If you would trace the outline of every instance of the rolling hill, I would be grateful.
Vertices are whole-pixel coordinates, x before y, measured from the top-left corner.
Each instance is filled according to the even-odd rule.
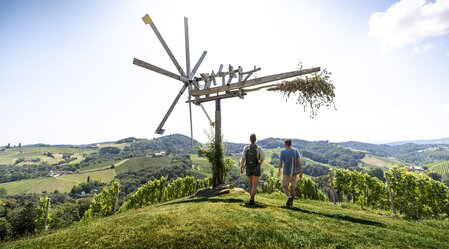
[[[256,207],[249,207],[246,203],[249,198],[248,194],[235,193],[218,197],[206,198],[186,198],[171,202],[123,212],[109,217],[90,220],[75,224],[70,227],[37,236],[3,244],[3,248],[449,248],[448,236],[449,224],[445,221],[428,220],[417,222],[411,222],[392,217],[388,213],[363,210],[351,204],[335,205],[331,203],[307,200],[296,200],[293,209],[284,208],[285,197],[277,192],[270,195],[262,194],[256,195]]]

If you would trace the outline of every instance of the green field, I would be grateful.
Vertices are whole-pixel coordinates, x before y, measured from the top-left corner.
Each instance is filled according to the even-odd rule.
[[[115,172],[118,174],[125,171],[134,171],[139,170],[145,168],[151,168],[156,169],[165,167],[169,165],[171,161],[171,157],[158,157],[142,156],[144,157],[139,157],[131,158],[124,162],[116,165]]]
[[[114,169],[108,169],[106,170],[68,175],[57,177],[46,177],[31,179],[17,181],[5,183],[0,184],[0,187],[4,187],[8,195],[28,193],[41,193],[45,191],[50,192],[57,190],[60,192],[70,192],[73,186],[77,185],[82,182],[86,182],[89,175],[92,180],[98,180],[103,182],[108,183],[113,180],[116,175]]]
[[[22,162],[17,165],[25,165],[23,164],[32,165],[41,164],[45,162],[50,165],[57,163],[63,160],[61,155],[64,153],[68,153],[73,154],[77,158],[76,161],[79,162],[84,159],[83,154],[89,154],[95,151],[91,149],[78,148],[62,147],[23,147],[21,148],[14,148],[6,149],[6,151],[0,151],[0,165],[13,165],[16,159],[23,158],[26,160],[36,159],[39,158],[41,162]],[[50,152],[55,156],[55,158],[49,157],[42,154]],[[76,163],[74,160],[71,164]]]
[[[439,174],[442,175],[449,174],[449,161],[440,161],[442,162],[437,162],[429,164],[423,165],[423,166],[427,167],[430,172],[434,172]]]
[[[113,165],[118,166],[116,165],[121,164],[124,160],[120,161],[112,160],[110,161],[108,161],[92,165],[90,165],[86,167],[81,168],[79,171],[82,172],[96,171],[98,170],[109,169]]]
[[[4,248],[449,248],[449,223],[445,221],[428,220],[411,222],[377,211],[367,211],[350,204],[337,205],[327,202],[296,200],[293,209],[284,208],[285,197],[277,193],[270,195],[260,194],[256,195],[256,207],[249,207],[246,203],[249,198],[248,194],[233,194],[203,199],[189,198],[135,210],[131,210],[105,218],[101,218],[75,224],[70,227],[38,236],[4,244]]]

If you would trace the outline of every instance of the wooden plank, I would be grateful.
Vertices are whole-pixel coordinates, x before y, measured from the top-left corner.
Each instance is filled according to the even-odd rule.
[[[143,18],[146,25],[147,24],[149,24],[152,29],[161,43],[163,47],[167,53],[177,69],[181,76],[186,77],[187,77],[183,70],[176,59],[171,51],[160,33],[154,23],[151,19],[148,14]],[[147,23],[145,20],[149,20]],[[147,17],[148,15],[148,19]]]
[[[188,79],[179,75],[176,74],[169,71],[156,66],[141,60],[134,58],[133,63],[133,64],[147,69],[158,73],[169,77],[183,82],[188,82]]]
[[[165,130],[162,129],[162,128],[167,120],[171,113],[178,101],[181,96],[184,92],[188,86],[188,85],[189,84],[185,83],[178,94],[165,115],[163,119],[157,128],[155,132],[157,134],[163,134]]]
[[[185,16],[184,18],[185,36],[185,40],[186,58],[186,75],[188,79],[190,76],[191,71],[190,64],[190,57],[189,40],[188,24],[188,20]]]
[[[244,92],[241,92],[235,91],[233,92],[232,92],[220,95],[206,97],[202,98],[198,98],[194,100],[193,99],[194,104],[198,105],[205,102],[213,101],[223,99],[238,97],[243,98],[244,95],[248,95]]]
[[[241,82],[207,89],[197,90],[192,90],[192,96],[202,96],[202,95],[218,93],[248,87],[254,86],[270,82],[281,80],[298,76],[312,73],[321,71],[320,70],[320,67],[305,69],[272,75],[262,77],[254,79],[248,80],[245,82]]]
[[[201,107],[203,111],[207,117],[209,121],[211,126],[214,126],[214,123],[211,119],[206,110],[202,104],[200,104]]]
[[[207,53],[207,51],[204,51],[195,65],[190,75],[189,80],[192,80],[198,69],[205,57]]]

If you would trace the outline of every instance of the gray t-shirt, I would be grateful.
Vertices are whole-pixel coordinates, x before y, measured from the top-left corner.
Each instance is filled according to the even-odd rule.
[[[300,156],[299,152],[295,149],[285,149],[281,151],[280,158],[279,160],[283,162],[284,167],[283,168],[283,175],[287,175],[290,176],[291,174],[291,169],[292,159],[295,158],[299,160]],[[293,175],[297,175],[299,173],[299,169],[296,167],[294,167],[294,170]]]

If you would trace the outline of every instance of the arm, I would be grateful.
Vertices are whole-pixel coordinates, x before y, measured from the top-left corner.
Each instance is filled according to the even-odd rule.
[[[281,176],[282,162],[283,161],[279,161],[278,166],[278,176]]]
[[[259,151],[259,165],[263,165],[262,164],[265,158],[265,155],[263,151],[260,147],[258,147]]]
[[[298,162],[299,174],[299,179],[302,179],[303,175],[302,170],[302,165],[301,160],[302,159],[298,158]]]
[[[278,165],[278,176],[280,177],[281,175],[282,163],[284,159],[284,154],[282,152],[284,151],[281,151]]]
[[[245,146],[242,153],[242,157],[240,163],[240,174],[243,174],[244,167],[246,162],[246,148]]]
[[[241,158],[240,165],[240,174],[243,174],[243,171],[246,160],[245,158]]]

